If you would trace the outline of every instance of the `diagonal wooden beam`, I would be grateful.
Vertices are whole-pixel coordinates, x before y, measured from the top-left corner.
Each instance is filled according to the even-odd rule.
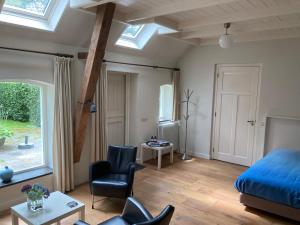
[[[2,9],[4,4],[5,0],[0,0],[0,13]]]
[[[92,36],[88,54],[85,69],[83,80],[81,86],[81,93],[77,104],[76,117],[75,145],[74,148],[74,162],[79,162],[80,160],[81,154],[85,139],[86,128],[88,123],[89,113],[89,104],[92,100],[96,89],[97,82],[99,78],[106,47],[109,34],[115,10],[115,3],[107,3],[102,5],[98,6],[96,15],[96,19]]]

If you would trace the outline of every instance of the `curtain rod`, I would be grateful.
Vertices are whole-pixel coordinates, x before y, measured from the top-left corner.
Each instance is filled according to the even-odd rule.
[[[4,47],[0,46],[0,49],[15,51],[26,52],[38,54],[50,55],[62,57],[69,58],[74,58],[74,56],[69,54],[57,53],[47,52],[39,51],[29,50],[14,48]]]
[[[130,63],[122,62],[107,60],[104,59],[103,62],[118,64],[127,65],[135,66],[146,67],[156,69],[165,69],[169,70],[180,71],[180,69],[178,68],[165,67],[161,66],[155,66],[151,65],[141,64]]]

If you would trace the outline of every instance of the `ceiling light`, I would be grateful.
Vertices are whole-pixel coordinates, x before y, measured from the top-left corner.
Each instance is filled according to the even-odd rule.
[[[220,47],[224,48],[228,48],[232,47],[234,40],[232,35],[227,32],[231,24],[229,23],[225,23],[224,26],[225,30],[226,28],[225,34],[221,35],[219,39],[219,43]]]

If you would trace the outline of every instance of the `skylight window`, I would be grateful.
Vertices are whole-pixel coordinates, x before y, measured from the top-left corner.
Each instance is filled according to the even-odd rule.
[[[129,25],[122,34],[122,37],[125,37],[133,39],[137,37],[137,36],[140,32],[143,29],[144,25]]]
[[[118,46],[140,50],[144,48],[144,47],[155,33],[162,34],[164,34],[176,32],[176,30],[154,23],[150,23],[152,24],[129,25],[127,26],[120,36],[121,37],[117,40],[116,45]]]
[[[3,8],[0,14],[0,22],[6,23],[28,27],[38,29],[50,31],[54,31],[68,3],[68,0],[5,0]]]
[[[8,10],[17,11],[21,13],[30,13],[44,16],[51,1],[52,0],[5,0],[4,8],[7,8]]]
[[[147,43],[156,31],[157,29],[157,25],[153,24],[148,24],[144,25],[143,24],[139,25],[128,25],[121,35],[119,39],[117,40],[116,45],[123,47],[137,49],[141,50]]]

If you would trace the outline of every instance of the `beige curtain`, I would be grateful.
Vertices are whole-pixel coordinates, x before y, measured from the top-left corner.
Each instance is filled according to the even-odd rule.
[[[173,111],[172,120],[175,121],[180,120],[180,103],[181,99],[180,92],[180,71],[173,71],[172,74],[173,93]]]
[[[4,4],[5,0],[0,0],[0,13],[2,9]]]
[[[107,137],[106,114],[106,110],[107,88],[107,75],[106,66],[104,63],[102,66],[102,70],[100,76],[98,80],[97,87],[94,98],[94,101],[97,106],[97,112],[92,114],[92,120],[91,143],[91,162],[94,162],[100,160],[104,160],[106,159],[107,147]]]
[[[74,189],[74,182],[73,159],[73,122],[72,118],[71,97],[71,82],[70,78],[71,74],[71,59],[67,58],[59,57],[55,57],[54,76],[55,91],[54,114],[54,121],[53,148],[54,154],[53,154],[55,185],[55,189],[63,192],[70,191]]]

